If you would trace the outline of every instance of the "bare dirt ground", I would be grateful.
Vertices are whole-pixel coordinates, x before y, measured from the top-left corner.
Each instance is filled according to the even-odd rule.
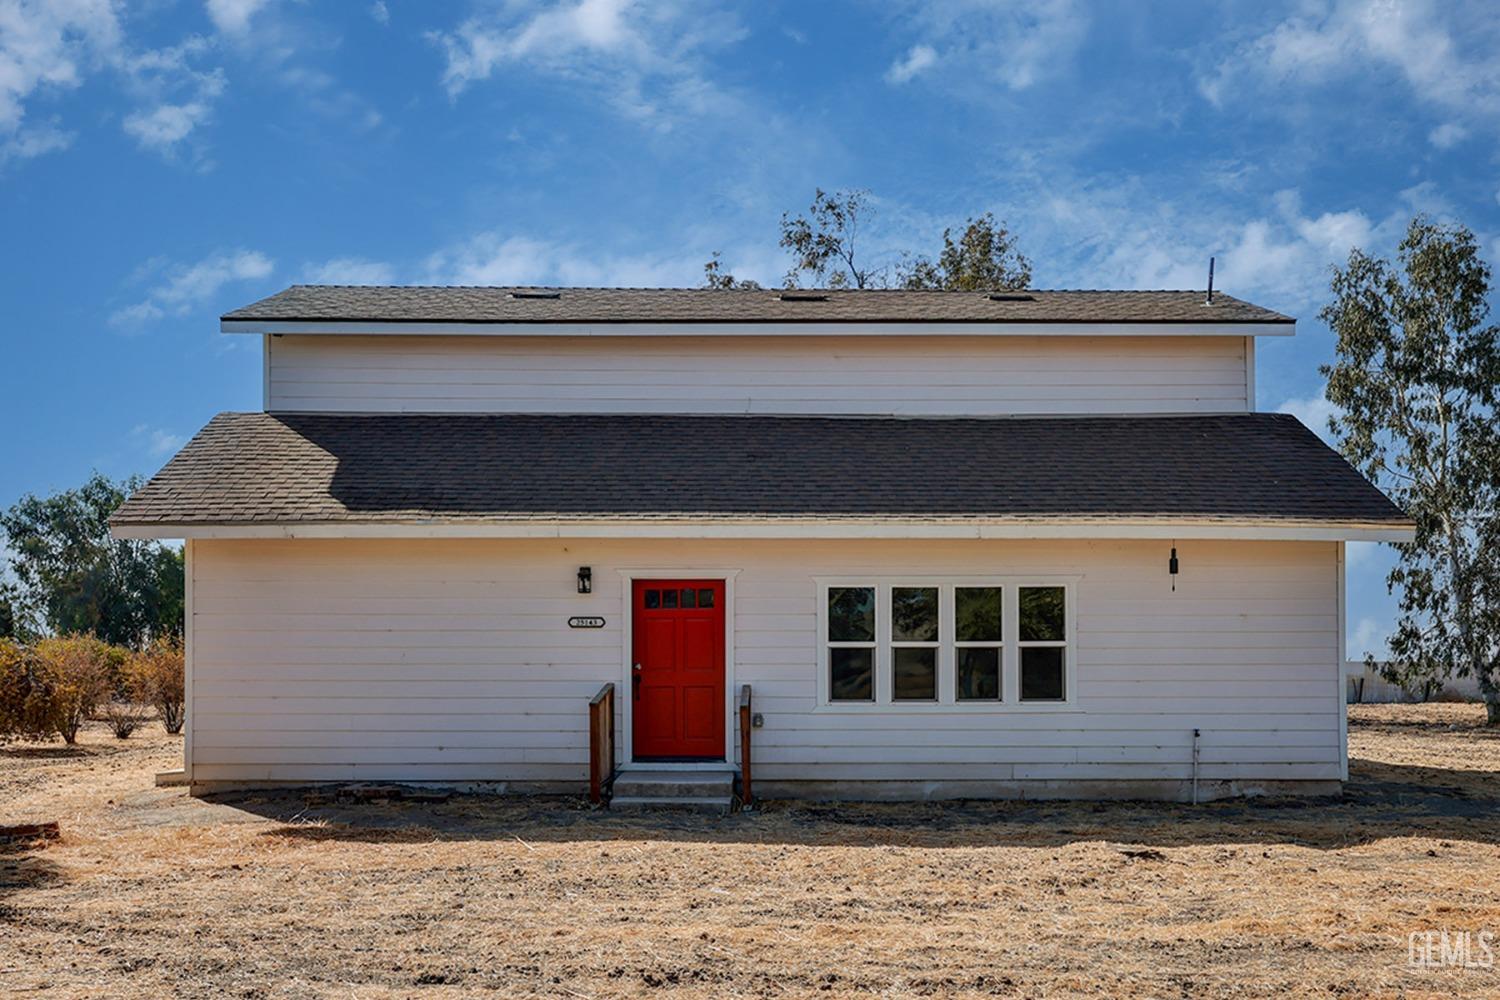
[[[179,789],[151,787],[152,772],[180,763],[180,743],[153,726],[122,744],[93,727],[80,747],[0,745],[0,824],[59,819],[61,840],[0,849],[0,995],[90,997],[828,996],[1357,997],[1500,996],[1500,969],[1409,966],[1410,932],[1474,932],[1473,961],[1483,960],[1476,932],[1500,930],[1500,735],[1483,730],[1476,705],[1356,706],[1351,711],[1352,780],[1343,799],[1230,801],[1197,807],[1136,803],[994,803],[842,807],[771,804],[761,812],[717,818],[599,813],[573,801],[456,797],[446,802],[311,806],[300,792],[198,801]]]

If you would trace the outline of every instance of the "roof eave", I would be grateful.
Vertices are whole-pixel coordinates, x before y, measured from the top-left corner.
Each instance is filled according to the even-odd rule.
[[[824,518],[637,516],[586,519],[539,516],[510,518],[418,519],[256,522],[179,522],[111,521],[111,534],[120,539],[361,538],[627,538],[796,539],[1164,539],[1409,542],[1414,536],[1414,525],[1401,521],[1322,521],[1283,519],[1178,518],[1042,519],[918,518]]]

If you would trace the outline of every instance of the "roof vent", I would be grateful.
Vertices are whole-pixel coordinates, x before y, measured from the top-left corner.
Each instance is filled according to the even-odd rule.
[[[999,302],[1022,301],[1035,301],[1035,296],[1027,293],[994,293],[987,296],[989,300]]]
[[[827,294],[821,293],[786,291],[778,294],[779,301],[794,302],[815,302],[828,301],[829,297]]]
[[[527,290],[518,290],[509,292],[509,297],[513,299],[548,299],[553,300],[560,299],[561,291]]]

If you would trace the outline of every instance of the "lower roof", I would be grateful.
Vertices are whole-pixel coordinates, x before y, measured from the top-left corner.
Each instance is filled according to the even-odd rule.
[[[1338,529],[1273,537],[1394,537],[1409,532],[1412,523],[1396,506],[1294,417],[1279,414],[1089,417],[939,418],[483,414],[435,415],[256,414],[220,413],[116,512],[110,523],[119,535],[170,537],[236,533],[195,528],[320,527],[334,535],[363,525],[394,530],[402,526],[628,522],[681,523],[771,522],[791,525],[842,522],[1105,526],[1156,525],[1165,532],[1180,524]]]

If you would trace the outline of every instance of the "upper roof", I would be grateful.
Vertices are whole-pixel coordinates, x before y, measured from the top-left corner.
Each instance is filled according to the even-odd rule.
[[[252,322],[342,322],[462,324],[775,323],[995,323],[1291,324],[1290,317],[1215,291],[1211,304],[1203,291],[1142,291],[1030,290],[1001,293],[889,290],[735,290],[655,288],[586,288],[297,285],[221,317],[229,326]]]
[[[215,417],[165,468],[115,512],[113,526],[192,525],[426,524],[522,521],[832,519],[1016,522],[1056,521],[1149,522],[1209,521],[1259,524],[1360,525],[1405,529],[1411,523],[1387,498],[1292,416],[1277,414],[1188,416],[947,419],[590,415],[370,415],[227,413]]]

